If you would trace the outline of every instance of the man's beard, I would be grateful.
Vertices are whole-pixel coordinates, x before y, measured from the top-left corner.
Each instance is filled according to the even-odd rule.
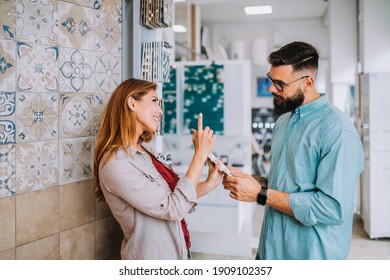
[[[294,111],[297,107],[301,106],[304,100],[304,94],[302,90],[298,89],[294,95],[290,97],[286,98],[276,95],[274,95],[273,103],[274,105],[273,113],[277,116],[284,114],[284,113]]]

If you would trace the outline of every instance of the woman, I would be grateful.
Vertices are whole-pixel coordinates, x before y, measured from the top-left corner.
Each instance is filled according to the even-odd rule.
[[[202,114],[199,113],[198,130],[193,130],[194,154],[188,170],[184,178],[179,179],[172,169],[156,159],[157,153],[149,143],[157,129],[162,112],[156,90],[156,83],[134,79],[128,79],[120,84],[113,93],[106,107],[101,123],[95,146],[94,167],[95,192],[99,200],[106,200],[115,218],[119,222],[124,234],[121,250],[121,259],[185,259],[189,258],[190,239],[184,217],[193,210],[198,198],[208,193],[217,187],[222,178],[222,174],[217,171],[221,163],[213,167],[209,162],[209,175],[204,182],[198,183],[208,155],[212,150],[215,140],[215,136],[210,128],[202,129]]]

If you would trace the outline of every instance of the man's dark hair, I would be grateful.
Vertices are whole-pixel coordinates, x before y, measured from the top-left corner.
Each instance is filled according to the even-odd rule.
[[[317,50],[311,45],[307,43],[303,42],[296,41],[291,43],[290,43],[271,53],[268,58],[269,63],[274,67],[285,65],[292,65],[293,71],[299,71],[304,69],[308,69],[312,70],[316,72],[318,68],[318,63],[319,55]]]

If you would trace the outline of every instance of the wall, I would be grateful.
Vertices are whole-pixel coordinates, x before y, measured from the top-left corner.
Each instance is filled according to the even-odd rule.
[[[237,22],[226,22],[215,24],[211,24],[207,25],[210,32],[210,47],[215,50],[220,45],[224,47],[228,54],[231,42],[239,40],[245,42],[245,59],[251,59],[251,45],[256,38],[261,38],[267,40],[267,54],[279,47],[291,41],[305,41],[312,44],[318,48],[321,60],[326,67],[329,56],[329,44],[328,29],[323,23],[322,19],[307,19],[295,20],[273,21],[269,20],[259,21]],[[260,76],[265,76],[269,69],[268,62],[263,66],[252,66],[252,98],[251,102],[253,108],[264,107],[272,107],[272,98],[260,98],[256,96],[256,79]],[[323,86],[320,91],[326,91]],[[263,58],[266,62],[267,57]]]
[[[357,13],[357,4],[355,0],[347,0],[341,1],[331,0],[329,3],[329,9],[328,13],[329,17],[329,30],[330,52],[330,68],[331,74],[330,78],[331,86],[330,90],[332,103],[338,107],[348,115],[351,115],[351,108],[350,104],[351,94],[351,86],[355,85],[358,61],[358,56]]]
[[[360,60],[362,64],[362,73],[383,72],[390,72],[390,19],[389,15],[390,7],[390,1],[386,0],[359,0],[359,11],[360,9],[359,22],[360,26],[359,33],[360,35],[359,40],[359,44],[361,51]]]
[[[98,203],[94,198],[92,181],[92,164],[94,143],[102,111],[113,89],[122,79],[122,4],[120,0],[96,3],[86,0],[59,1],[55,0],[2,0],[0,8],[0,201],[0,259],[102,259],[117,258],[120,246],[121,232],[105,203]]]

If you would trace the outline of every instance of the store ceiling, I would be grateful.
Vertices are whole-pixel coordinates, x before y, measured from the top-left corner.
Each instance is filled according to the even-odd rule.
[[[198,4],[201,10],[201,16],[202,22],[209,23],[213,23],[229,21],[247,21],[270,20],[286,20],[293,19],[316,18],[322,17],[326,11],[329,3],[325,0],[192,0],[192,3]],[[243,7],[246,6],[254,6],[257,5],[271,5],[273,9],[273,13],[268,15],[260,15],[248,16],[244,14]]]

